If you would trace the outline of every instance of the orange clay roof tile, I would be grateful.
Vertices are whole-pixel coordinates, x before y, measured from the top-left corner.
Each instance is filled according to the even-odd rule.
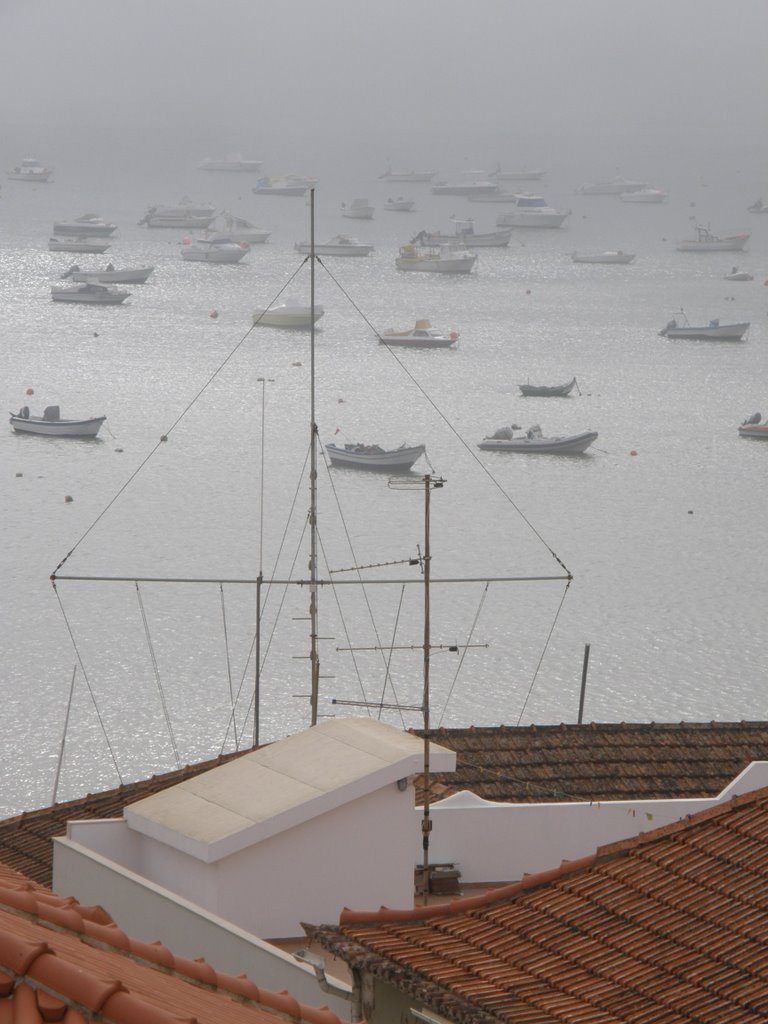
[[[474,1024],[489,1017],[505,1024],[693,1024],[762,1024],[768,1014],[768,947],[768,788],[744,795],[679,822],[600,849],[594,856],[469,900],[407,911],[343,912],[339,926],[306,926],[309,935],[364,974],[372,974],[458,1024]]]

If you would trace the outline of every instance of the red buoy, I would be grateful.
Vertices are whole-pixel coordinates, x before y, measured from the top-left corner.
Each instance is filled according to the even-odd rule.
[[[29,386],[26,390],[26,395],[30,396],[34,394],[34,389],[30,387]]]
[[[209,314],[210,318],[215,319],[217,319],[219,315],[218,311],[216,309],[212,309]]]
[[[629,451],[630,456],[635,456],[637,455],[637,451],[634,449],[633,449]]]

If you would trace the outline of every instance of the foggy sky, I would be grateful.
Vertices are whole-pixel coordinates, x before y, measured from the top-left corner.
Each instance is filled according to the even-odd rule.
[[[765,0],[504,0],[71,0],[0,0],[0,154],[9,164],[28,152],[55,164],[63,151],[86,153],[108,149],[128,160],[154,152],[187,154],[194,159],[234,152],[311,172],[333,159],[354,160],[378,170],[388,158],[398,164],[442,167],[463,157],[471,163],[565,161],[570,150],[594,159],[595,170],[613,170],[628,146],[649,150],[738,144],[763,160],[768,80],[764,55],[768,13]]]

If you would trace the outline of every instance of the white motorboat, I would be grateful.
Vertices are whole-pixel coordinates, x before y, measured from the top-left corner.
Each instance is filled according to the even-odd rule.
[[[662,189],[650,188],[641,188],[633,191],[621,192],[619,196],[620,201],[627,203],[659,204],[665,202],[668,197],[668,193]]]
[[[84,303],[104,305],[117,305],[125,301],[132,294],[110,286],[92,282],[81,283],[76,288],[52,287],[51,296],[53,301],[63,302]]]
[[[721,324],[719,319],[711,319],[707,325],[692,325],[688,323],[687,318],[683,315],[684,322],[680,323],[676,318],[671,319],[663,329],[658,332],[659,336],[670,338],[701,340],[728,340],[737,341],[742,339],[749,329],[751,323],[745,322],[726,324]]]
[[[571,254],[572,261],[576,263],[605,264],[628,264],[633,262],[636,254],[626,253],[620,250],[592,254],[579,254],[575,252]]]
[[[431,192],[436,195],[457,196],[463,196],[470,197],[475,195],[490,194],[499,192],[499,186],[494,182],[486,180],[470,180],[472,181],[448,182],[440,182],[432,185]]]
[[[194,229],[204,230],[209,227],[216,215],[216,209],[210,206],[196,205],[187,199],[183,199],[179,204],[167,206],[154,206],[149,208],[143,218],[139,221],[139,225],[145,225],[152,228]]]
[[[620,195],[648,188],[648,182],[635,181],[618,176],[610,180],[596,183],[583,185],[578,188],[577,192],[584,195]]]
[[[106,222],[103,218],[95,214],[87,213],[72,221],[55,222],[53,226],[53,235],[58,236],[75,237],[79,236],[92,237],[107,237],[113,234],[117,229],[117,225]]]
[[[289,175],[283,178],[261,177],[252,191],[256,194],[303,197],[312,185],[311,180]]]
[[[768,421],[761,422],[762,418],[761,413],[757,412],[742,423],[738,428],[739,436],[744,437],[768,440]]]
[[[401,197],[394,198],[388,198],[383,205],[383,209],[386,211],[395,212],[412,212],[414,209],[415,201]]]
[[[488,176],[496,181],[532,181],[541,180],[545,175],[545,171],[541,170],[504,170],[500,166]]]
[[[405,443],[396,449],[384,449],[377,445],[368,445],[356,443],[342,445],[326,444],[324,449],[333,466],[347,467],[390,472],[404,472],[410,470],[413,465],[425,452],[425,445],[409,446]]]
[[[212,171],[256,173],[260,172],[263,165],[262,161],[253,159],[245,159],[239,154],[234,154],[222,159],[210,158],[206,158],[200,162],[197,168],[208,171]]]
[[[341,210],[342,216],[355,219],[360,219],[369,220],[373,218],[375,208],[369,204],[367,198],[354,198],[350,204],[341,203]]]
[[[742,251],[750,237],[751,232],[742,232],[732,236],[720,237],[713,235],[706,227],[696,226],[696,238],[681,241],[677,246],[677,251],[686,252],[737,251]]]
[[[444,244],[460,244],[471,250],[483,247],[504,247],[508,246],[512,233],[512,228],[501,228],[495,231],[483,233],[476,233],[474,229],[474,223],[472,219],[455,221],[455,230],[453,234],[445,234],[423,230],[412,239],[412,243],[428,246],[438,246]]]
[[[735,265],[730,272],[724,275],[724,279],[730,281],[745,282],[754,280],[754,276],[746,271],[740,271]]]
[[[401,247],[395,261],[396,268],[400,270],[445,273],[470,273],[477,258],[477,254],[449,245],[442,245],[438,247],[423,247],[410,243]]]
[[[47,183],[54,170],[42,165],[37,159],[30,157],[25,157],[19,165],[7,172],[7,176],[9,180],[21,181],[35,183]]]
[[[583,454],[598,437],[596,431],[584,431],[579,434],[547,437],[543,435],[539,425],[535,425],[519,435],[514,432],[519,428],[512,426],[500,428],[492,435],[483,439],[478,446],[481,450],[503,452],[514,452],[532,454],[560,454],[564,455]]]
[[[758,199],[747,208],[749,212],[758,213],[768,213],[768,203],[764,203],[762,199]]]
[[[514,208],[499,215],[496,222],[498,227],[547,228],[556,229],[561,227],[570,214],[570,210],[559,210],[550,206],[543,196],[519,193],[509,198]]]
[[[254,310],[252,323],[256,326],[264,326],[297,330],[310,330],[324,314],[324,308],[319,305],[314,305],[314,318],[312,306],[286,303],[279,303],[266,308]]]
[[[91,239],[83,236],[75,237],[50,237],[48,244],[48,250],[54,252],[86,253],[95,254],[102,254],[110,248],[110,243],[102,238]]]
[[[195,242],[184,244],[181,249],[182,260],[215,264],[232,264],[239,263],[248,252],[248,245],[227,241],[215,241],[204,238],[199,238]]]
[[[10,413],[10,424],[15,432],[57,437],[96,437],[106,417],[102,416],[83,419],[61,419],[59,406],[46,406],[42,417],[35,417],[30,415],[29,407],[24,406],[18,414]]]
[[[430,321],[425,319],[418,319],[413,328],[403,331],[396,331],[391,327],[378,335],[379,342],[385,345],[412,348],[447,348],[455,345],[459,337],[458,332],[452,331],[447,334],[432,327]]]
[[[271,236],[271,232],[256,226],[243,218],[224,212],[212,221],[204,236],[208,241],[244,243],[249,245],[266,243]]]
[[[425,183],[430,182],[435,176],[437,172],[433,170],[425,171],[420,171],[412,170],[408,171],[400,170],[394,170],[389,166],[386,171],[379,177],[382,179],[395,182],[402,182]]]
[[[76,282],[86,283],[119,284],[144,284],[155,269],[151,266],[147,267],[129,268],[118,270],[110,263],[104,270],[83,270],[76,264],[72,265],[65,273],[61,275],[61,279],[70,279]]]
[[[326,242],[314,244],[314,253],[320,256],[334,256],[345,257],[368,256],[374,251],[374,244],[360,242],[355,238],[345,234],[338,234]],[[310,242],[301,242],[294,245],[295,251],[304,254],[310,254],[313,250]]]

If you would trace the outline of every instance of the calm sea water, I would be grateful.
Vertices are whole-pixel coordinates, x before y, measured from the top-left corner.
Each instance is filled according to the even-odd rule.
[[[371,259],[327,261],[317,272],[317,299],[327,310],[316,343],[317,415],[321,441],[426,442],[431,470],[446,480],[430,501],[434,578],[563,576],[562,562],[575,578],[568,591],[557,581],[442,584],[431,589],[432,643],[444,646],[431,659],[431,717],[449,726],[576,721],[584,644],[592,646],[584,718],[594,721],[760,719],[766,716],[764,511],[768,503],[768,445],[739,439],[735,427],[749,414],[768,409],[768,218],[747,213],[761,186],[740,176],[655,178],[671,195],[663,207],[574,194],[582,179],[553,168],[541,189],[551,203],[574,211],[562,231],[515,231],[509,249],[484,249],[469,277],[397,273],[396,248],[423,227],[449,229],[451,214],[474,217],[478,231],[491,230],[501,207],[430,195],[427,185],[386,184],[371,173],[323,178],[317,192],[317,239],[347,230],[377,245]],[[60,760],[59,800],[218,753],[253,737],[255,587],[219,581],[307,577],[309,336],[250,327],[251,311],[279,294],[307,301],[310,275],[292,246],[310,235],[306,201],[254,196],[249,177],[186,170],[133,181],[109,174],[95,180],[62,167],[47,187],[4,182],[0,204],[0,317],[5,407],[60,405],[64,416],[108,415],[107,429],[91,443],[1,434],[3,725],[1,814],[49,803]],[[423,549],[424,503],[416,472],[405,489],[378,475],[327,469],[321,459],[318,485],[321,573],[363,565],[365,578],[413,580],[414,585],[324,588],[320,595],[321,715],[367,713],[332,700],[415,704],[421,700],[422,593],[418,568],[406,563]],[[260,738],[274,739],[309,724],[307,592],[303,588],[264,584]],[[179,258],[183,233],[138,227],[147,205],[176,202],[184,193],[243,215],[274,233],[235,267],[188,264]],[[157,271],[122,307],[100,309],[51,303],[50,287],[71,262],[97,267],[111,259],[118,266],[152,263]],[[545,433],[600,432],[591,454],[580,458],[507,456],[477,452],[482,436],[507,423],[540,424]],[[91,257],[47,252],[53,222],[94,210],[120,225],[109,255]],[[392,354],[377,344],[362,314],[379,329],[410,326],[418,316],[462,335],[457,350]],[[752,321],[745,343],[669,342],[656,333],[682,306],[692,321]],[[694,217],[721,234],[750,229],[753,234],[745,254],[678,254],[674,242],[691,234]],[[61,581],[54,593],[48,576],[71,549],[63,575],[209,578],[208,584]],[[518,382],[558,383],[576,375],[581,393],[564,400],[522,399]],[[631,267],[574,265],[569,252],[612,249],[637,252]],[[339,204],[364,195],[378,208],[372,223],[342,219]],[[382,200],[399,193],[417,199],[417,213],[385,213]],[[728,283],[722,278],[735,262],[755,275],[753,283]],[[419,725],[417,713],[386,711],[388,722]]]

